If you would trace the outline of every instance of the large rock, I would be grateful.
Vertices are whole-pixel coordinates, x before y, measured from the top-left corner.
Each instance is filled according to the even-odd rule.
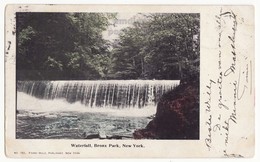
[[[198,79],[191,81],[182,81],[180,85],[173,90],[163,95],[157,107],[157,111],[154,119],[147,125],[145,129],[137,130],[134,133],[134,138],[137,139],[199,139],[199,83]]]

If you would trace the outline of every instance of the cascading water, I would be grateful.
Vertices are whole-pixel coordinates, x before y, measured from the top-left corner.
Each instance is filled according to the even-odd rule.
[[[127,108],[140,108],[148,106],[156,106],[161,96],[165,93],[175,88],[179,84],[179,80],[101,80],[97,81],[17,81],[17,91],[26,93],[32,96],[42,99],[50,100],[57,99],[64,99],[70,103],[79,102],[87,107],[91,108],[95,107],[96,108],[116,108],[120,109]]]
[[[17,123],[16,138],[27,139],[43,139],[47,138],[54,139],[58,138],[75,139],[105,138],[110,139],[129,139],[133,138],[133,132],[137,129],[145,128],[153,116],[156,112],[156,106],[161,96],[165,93],[175,88],[179,83],[179,81],[163,80],[104,80],[100,81],[17,81]]]

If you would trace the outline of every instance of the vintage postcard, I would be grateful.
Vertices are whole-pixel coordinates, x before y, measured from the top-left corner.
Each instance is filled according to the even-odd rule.
[[[18,158],[75,158],[149,158],[200,157],[254,157],[255,140],[254,111],[254,95],[255,91],[254,80],[254,6],[195,6],[131,5],[7,5],[5,15],[5,144],[6,156]]]

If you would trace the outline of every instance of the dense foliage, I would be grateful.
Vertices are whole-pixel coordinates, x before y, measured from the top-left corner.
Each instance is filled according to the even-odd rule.
[[[113,52],[113,56],[115,60],[114,73],[116,78],[133,79],[178,79],[186,77],[194,73],[198,73],[199,67],[199,14],[167,14],[159,14],[139,15],[141,20],[147,20],[145,21],[135,22],[132,27],[127,28],[122,31],[119,41],[115,46]]]
[[[130,26],[122,30],[117,41],[111,42],[102,38],[102,32],[106,30],[110,22],[116,19],[116,14],[108,13],[17,13],[17,80],[35,80],[88,79],[180,79],[192,74],[198,75],[199,69],[199,14],[140,14],[136,15],[139,19]]]
[[[105,75],[106,67],[107,62],[99,58],[107,57],[108,53],[109,42],[102,38],[102,31],[104,31],[109,24],[109,19],[115,18],[115,14],[89,13],[17,13],[17,78],[22,80],[25,79],[32,79],[36,80],[47,79],[99,79]]]

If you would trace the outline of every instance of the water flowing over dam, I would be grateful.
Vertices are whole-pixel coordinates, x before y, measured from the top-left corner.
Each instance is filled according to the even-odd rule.
[[[87,80],[89,81],[17,81],[17,92],[23,92],[36,97],[40,99],[50,100],[59,99],[64,99],[70,103],[79,102],[89,108],[115,108],[119,109],[128,108],[140,108],[148,106],[154,106],[158,103],[161,96],[165,93],[173,89],[179,85],[179,80],[103,80],[93,81]]]
[[[173,89],[180,84],[178,80],[120,80],[74,81],[17,81],[17,123],[16,138],[23,139],[60,139],[64,138],[69,139],[90,139],[94,138],[103,139],[132,139],[134,130],[145,128],[156,112],[156,107],[162,95]],[[34,129],[31,128],[33,124]]]

